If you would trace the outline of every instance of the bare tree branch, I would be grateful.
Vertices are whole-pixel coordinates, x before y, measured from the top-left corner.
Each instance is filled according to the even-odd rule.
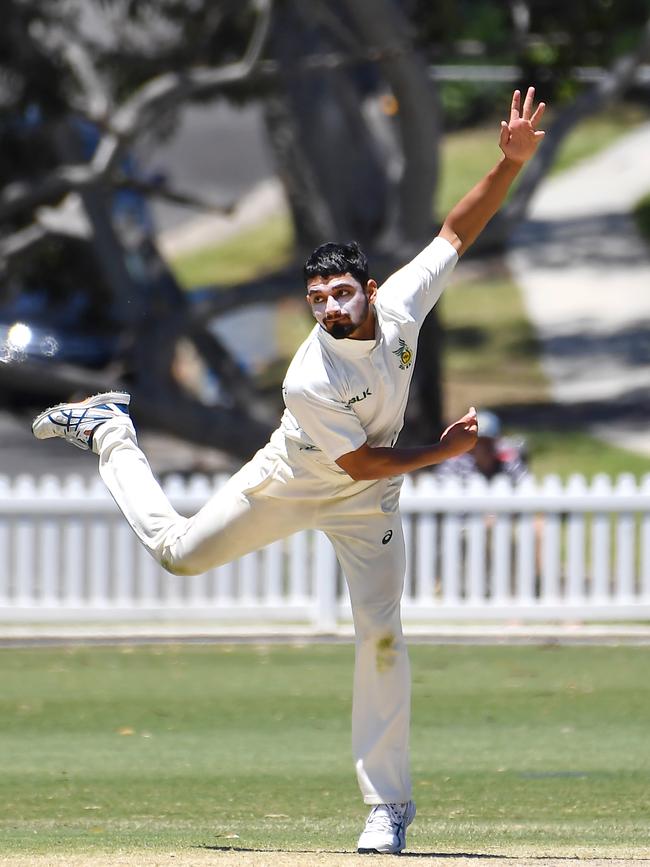
[[[0,239],[0,274],[10,261],[31,251],[49,235],[49,230],[39,224],[35,223],[12,234],[7,237]]]
[[[117,165],[126,146],[144,130],[149,130],[166,113],[172,110],[184,99],[212,94],[226,86],[247,79],[261,54],[268,32],[272,8],[272,0],[256,0],[258,14],[254,30],[246,50],[240,61],[217,68],[195,68],[183,73],[171,73],[163,74],[146,83],[117,110],[109,122],[109,130],[101,138],[92,161],[88,164],[62,166],[38,183],[19,182],[7,186],[0,194],[0,221],[31,209],[42,203],[59,198],[72,190],[79,191],[106,179]]]
[[[154,180],[150,181],[125,177],[116,180],[114,188],[131,190],[176,204],[199,210],[228,216],[233,213],[238,202],[233,199],[220,201],[216,199],[185,190],[167,183]]]
[[[81,40],[77,34],[72,34],[71,29],[60,24],[46,24],[41,21],[31,28],[30,35],[46,54],[55,57],[59,57],[66,62],[76,81],[80,92],[71,95],[70,100],[72,106],[87,117],[95,121],[105,120],[109,114],[111,104],[108,89],[98,72],[90,50]]]
[[[160,75],[145,84],[119,108],[110,121],[110,131],[100,142],[93,162],[98,170],[105,174],[115,164],[124,146],[159,117],[183,100],[198,96],[208,96],[228,85],[244,80],[249,76],[260,56],[269,30],[272,8],[272,0],[257,0],[258,17],[248,47],[240,61],[218,68],[195,67],[184,73],[168,73]]]

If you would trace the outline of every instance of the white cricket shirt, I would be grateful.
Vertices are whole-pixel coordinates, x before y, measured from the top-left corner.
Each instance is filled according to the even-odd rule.
[[[279,430],[303,449],[320,451],[329,463],[367,443],[372,447],[393,446],[402,427],[415,360],[419,330],[427,314],[439,298],[458,260],[454,247],[445,239],[438,237],[409,263],[392,275],[378,290],[374,307],[376,314],[376,336],[374,340],[335,339],[318,324],[297,351],[288,369],[283,386],[285,408]]]

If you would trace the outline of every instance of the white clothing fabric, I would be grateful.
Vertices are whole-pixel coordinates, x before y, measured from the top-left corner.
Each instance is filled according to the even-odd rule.
[[[174,575],[198,574],[303,529],[321,529],[332,542],[350,590],[356,640],[352,727],[353,752],[359,784],[366,804],[406,803],[411,797],[408,757],[410,705],[409,662],[399,617],[405,567],[404,543],[398,506],[401,478],[354,482],[334,461],[367,441],[371,445],[393,445],[402,426],[420,324],[439,296],[457,258],[454,247],[439,238],[378,290],[376,341],[335,340],[318,327],[298,351],[285,380],[286,413],[267,445],[191,518],[181,517],[172,507],[152,473],[131,426],[118,417],[101,424],[93,435],[101,476],[137,536],[153,557]]]

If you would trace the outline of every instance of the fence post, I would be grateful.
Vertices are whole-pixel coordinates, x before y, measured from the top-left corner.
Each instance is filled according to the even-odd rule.
[[[38,549],[39,558],[38,567],[39,602],[41,606],[48,608],[56,607],[61,599],[58,591],[60,574],[60,522],[53,517],[44,518],[41,524],[41,537]],[[59,479],[55,476],[47,474],[39,480],[37,496],[43,499],[55,499],[61,495],[61,485]]]
[[[16,604],[22,607],[34,607],[40,590],[36,585],[36,524],[31,517],[23,515],[16,520],[14,529],[15,535],[14,543],[15,547],[14,580],[14,599]],[[37,492],[34,478],[28,475],[19,475],[14,482],[14,496],[16,500],[35,501]]]
[[[460,600],[460,584],[462,549],[462,526],[460,514],[454,512],[447,512],[442,519],[442,558],[442,575],[441,579],[442,587],[442,605],[456,605]],[[441,502],[444,504],[445,495],[459,497],[463,492],[462,484],[455,478],[445,480],[442,490]]]
[[[557,604],[560,598],[561,532],[561,523],[560,514],[550,512],[545,515],[543,532],[541,558],[541,584],[540,593],[541,601],[545,603]],[[553,501],[561,499],[563,492],[559,477],[555,475],[549,475],[543,481],[542,494],[545,499]]]
[[[640,586],[639,591],[641,601],[646,602],[650,601],[650,510],[642,515],[640,531],[641,535],[640,576]],[[650,473],[644,476],[640,486],[640,490],[643,495],[650,497]]]
[[[635,519],[632,512],[622,512],[618,514],[616,540],[616,598],[620,603],[628,604],[634,601],[635,529]],[[616,493],[622,496],[636,493],[636,483],[634,477],[630,474],[622,474],[618,479],[615,489]]]
[[[498,513],[494,522],[492,533],[492,602],[496,605],[506,605],[510,601],[511,595],[509,583],[511,570],[512,520],[508,513]],[[498,497],[513,497],[512,483],[509,478],[498,474],[492,481],[490,487],[491,493]]]
[[[610,586],[611,568],[610,519],[608,514],[604,512],[598,512],[593,514],[591,532],[591,581],[590,596],[593,601],[601,604],[609,602],[611,598]],[[612,497],[612,487],[610,479],[606,474],[597,474],[593,480],[591,490],[594,496],[605,497]]]
[[[11,575],[10,558],[11,551],[10,542],[10,519],[3,514],[0,518],[0,605],[7,606],[10,602]],[[0,475],[0,502],[10,501],[12,496],[12,492],[7,475]]]
[[[471,512],[467,518],[466,586],[465,591],[467,604],[480,605],[484,604],[486,596],[486,582],[488,555],[487,544],[488,540],[485,516],[481,513]],[[477,497],[487,495],[489,489],[488,482],[483,476],[478,475],[472,479],[467,492],[470,503],[472,495]]]
[[[86,604],[87,594],[84,578],[88,557],[88,541],[83,518],[83,506],[87,493],[87,488],[82,477],[75,474],[67,477],[64,482],[62,496],[69,502],[79,502],[79,515],[69,516],[64,520],[62,546],[62,592],[61,607],[66,608],[81,608]],[[102,608],[106,608],[106,599],[99,603]]]
[[[422,605],[431,605],[434,599],[437,564],[437,515],[433,512],[426,512],[418,515],[417,519],[416,542],[417,556],[412,564],[414,575],[411,584],[411,592],[415,600]],[[432,473],[428,472],[419,476],[415,490],[422,496],[431,496],[436,493],[437,487]]]
[[[536,528],[536,515],[525,513],[520,516],[516,532],[515,595],[519,605],[535,605],[535,581],[538,564],[538,542]],[[537,492],[537,486],[533,476],[525,476],[515,489],[513,505],[515,513],[517,510],[517,497],[534,496]]]

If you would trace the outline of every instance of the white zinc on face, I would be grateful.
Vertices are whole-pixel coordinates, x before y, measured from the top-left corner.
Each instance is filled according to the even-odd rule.
[[[337,339],[348,337],[367,321],[369,313],[369,298],[360,282],[350,274],[336,275],[329,278],[316,277],[309,281],[307,287],[307,299],[316,320],[320,326]]]

